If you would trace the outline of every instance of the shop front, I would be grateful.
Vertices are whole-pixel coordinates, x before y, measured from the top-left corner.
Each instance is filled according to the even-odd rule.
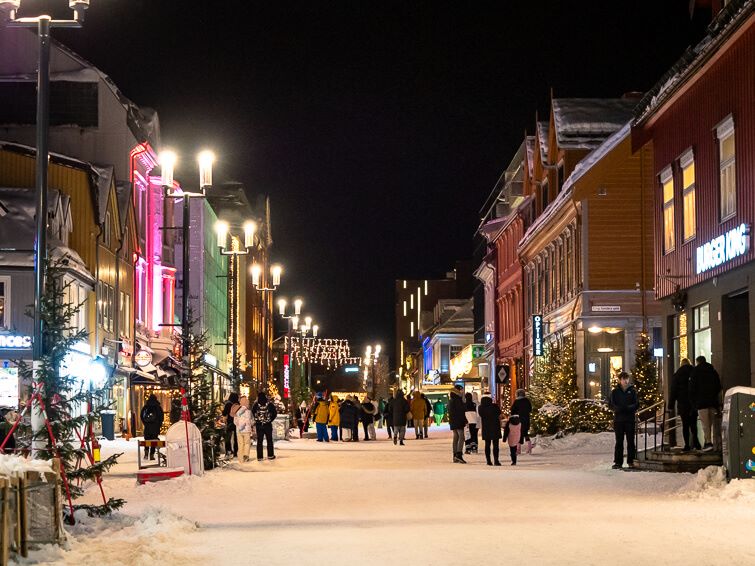
[[[484,375],[485,371],[489,366],[485,363],[485,344],[468,344],[456,355],[450,360],[449,373],[452,383],[456,385],[462,385],[465,393],[473,393],[478,399],[484,394],[489,394],[489,389],[486,391],[483,390]]]

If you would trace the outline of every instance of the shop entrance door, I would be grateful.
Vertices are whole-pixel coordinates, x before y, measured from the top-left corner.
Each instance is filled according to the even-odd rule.
[[[623,355],[616,353],[592,353],[587,356],[586,378],[586,384],[587,394],[588,398],[607,400],[614,383],[613,377],[615,373],[623,368]]]
[[[750,333],[749,308],[749,293],[745,291],[727,296],[722,298],[722,353],[715,357],[721,361],[714,362],[714,366],[720,364],[719,371],[724,391],[738,385],[751,386]]]

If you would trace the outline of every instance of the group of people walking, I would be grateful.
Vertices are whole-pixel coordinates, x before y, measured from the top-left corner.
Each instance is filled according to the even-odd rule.
[[[278,413],[275,403],[269,399],[265,392],[259,392],[256,400],[250,408],[248,396],[231,393],[221,413],[221,417],[225,425],[225,450],[227,456],[237,458],[240,463],[249,462],[253,427],[256,434],[256,454],[258,462],[263,460],[263,441],[266,441],[267,459],[272,460],[276,458],[274,451],[272,424]]]
[[[323,393],[318,393],[310,412],[315,423],[318,442],[343,441],[359,442],[359,424],[362,424],[364,435],[364,441],[376,441],[375,421],[379,414],[378,404],[367,396],[361,403],[358,398],[349,395],[341,402],[336,394],[325,400]],[[304,418],[298,418],[299,429],[303,431],[305,425]]]

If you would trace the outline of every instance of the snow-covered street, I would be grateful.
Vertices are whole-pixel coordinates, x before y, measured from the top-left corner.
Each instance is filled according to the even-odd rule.
[[[433,428],[429,440],[414,440],[410,430],[406,446],[394,446],[380,429],[378,442],[318,444],[312,439],[278,443],[278,459],[209,472],[204,476],[135,486],[135,442],[106,443],[105,451],[126,450],[123,461],[106,479],[106,494],[129,500],[124,510],[108,520],[83,518],[70,534],[66,550],[48,548],[32,553],[27,563],[64,564],[262,564],[266,565],[317,564],[579,564],[736,564],[754,560],[755,482],[745,480],[726,484],[718,470],[711,468],[696,475],[611,471],[612,434],[578,435],[541,443],[515,467],[510,467],[507,449],[501,453],[502,467],[486,467],[483,454],[469,456],[467,465],[451,464],[450,432]],[[95,502],[99,492],[90,489],[88,499]]]

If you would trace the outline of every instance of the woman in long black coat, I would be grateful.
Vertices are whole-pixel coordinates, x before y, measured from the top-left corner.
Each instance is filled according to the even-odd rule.
[[[154,394],[151,394],[142,409],[140,415],[144,429],[144,440],[158,440],[164,417],[164,412],[159,402]],[[144,449],[144,457],[154,461],[156,447],[152,446]]]
[[[486,396],[482,398],[478,411],[480,417],[482,438],[485,442],[485,453],[487,465],[491,465],[500,466],[499,457],[499,442],[502,437],[500,415],[501,417],[501,410],[499,406],[494,404],[491,397]],[[491,444],[494,458],[494,463],[491,462]]]
[[[407,420],[407,415],[410,409],[409,404],[404,396],[403,391],[399,389],[396,392],[392,405],[392,416],[393,434],[394,432],[393,440],[395,445],[399,440],[401,445],[404,445],[404,440],[406,432]]]

